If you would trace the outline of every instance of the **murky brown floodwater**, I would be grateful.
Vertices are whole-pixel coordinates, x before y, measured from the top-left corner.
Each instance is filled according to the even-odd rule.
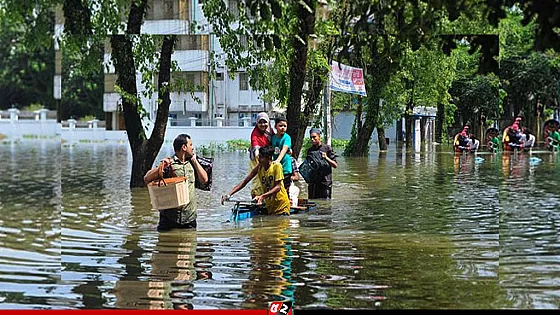
[[[549,153],[524,154],[517,156],[502,155],[456,156],[447,149],[442,152],[405,153],[392,146],[386,154],[374,152],[367,158],[339,158],[339,168],[334,171],[333,201],[319,201],[319,210],[286,218],[260,217],[236,223],[229,222],[229,205],[221,206],[219,196],[228,192],[247,172],[247,156],[244,152],[216,154],[212,192],[198,191],[200,210],[197,231],[156,232],[157,213],[151,209],[147,189],[128,189],[131,159],[126,144],[81,144],[61,147],[58,142],[29,140],[14,144],[6,143],[0,146],[0,308],[125,308],[264,309],[269,301],[293,300],[296,309],[444,309],[560,308],[560,158]],[[166,155],[170,149],[167,143],[160,156]],[[305,182],[298,184],[306,197]],[[237,195],[249,197],[248,188]]]

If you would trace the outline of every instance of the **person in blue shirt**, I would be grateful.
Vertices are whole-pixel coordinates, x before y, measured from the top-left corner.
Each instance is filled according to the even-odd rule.
[[[282,166],[284,178],[283,183],[286,190],[289,194],[289,188],[292,182],[291,176],[293,172],[292,167],[292,162],[290,154],[291,150],[291,139],[290,135],[286,133],[287,129],[287,121],[285,117],[280,117],[275,119],[275,124],[276,134],[271,137],[271,145],[274,149],[273,160],[281,164]]]

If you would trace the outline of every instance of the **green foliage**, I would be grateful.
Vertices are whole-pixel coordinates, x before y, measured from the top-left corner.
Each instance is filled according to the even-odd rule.
[[[334,148],[343,148],[347,146],[350,140],[338,139],[332,139],[331,142],[331,146]]]
[[[405,104],[412,102],[413,107],[437,107],[437,104],[444,104],[447,108],[450,102],[451,96],[448,91],[456,75],[456,66],[457,62],[455,58],[446,55],[435,47],[430,47],[426,45],[415,51],[409,49],[405,50],[402,56],[400,69],[393,74],[389,82],[380,95],[385,101],[380,116],[380,120],[384,126],[390,125],[397,119],[401,118],[406,109]]]
[[[199,154],[203,156],[211,156],[219,152],[225,152],[227,147],[223,144],[215,142],[211,142],[210,144],[206,145],[197,146],[197,154]]]
[[[331,109],[333,114],[336,114],[340,112],[349,111],[355,111],[357,106],[359,96],[354,94],[337,92],[333,91],[331,94]]]
[[[298,33],[300,25],[295,12],[299,4],[303,4],[303,1],[284,1],[246,0],[238,1],[237,9],[228,8],[226,4],[231,2],[220,0],[206,0],[203,4],[203,12],[212,26],[214,33],[220,34],[219,41],[225,55],[225,63],[233,76],[236,71],[245,71],[249,74],[251,88],[263,93],[262,100],[267,103],[274,103],[283,108],[287,105],[290,89],[290,66],[294,51],[294,42],[299,39],[293,36]],[[328,64],[326,56],[322,50],[308,49],[308,70],[319,69],[311,72],[310,81],[314,75],[321,75],[320,69],[328,69]],[[336,33],[332,21],[324,20],[318,20],[315,32],[324,42],[326,34]]]
[[[552,51],[547,53],[534,52],[526,56],[520,57],[512,57],[501,61],[501,75],[507,96],[504,101],[514,107],[514,114],[536,115],[534,110],[537,100],[546,106],[556,107],[556,101],[558,93],[557,86],[559,78],[559,68],[556,61],[559,57],[557,53]]]
[[[224,152],[243,151],[247,151],[250,146],[250,141],[243,139],[233,139],[231,140],[227,140],[225,144],[217,142],[211,142],[207,145],[202,145],[197,147],[197,153],[206,156],[213,155],[216,153]]]
[[[547,108],[557,108],[556,102],[558,95],[557,83],[560,78],[559,72],[560,68],[559,62],[560,55],[553,50],[541,51],[535,51],[536,41],[535,37],[538,27],[536,22],[538,18],[530,14],[526,14],[517,8],[513,8],[507,11],[506,18],[500,21],[500,61],[501,71],[500,76],[502,80],[500,93],[499,97],[505,108],[513,108],[513,112],[506,112],[507,116],[522,114],[528,116],[536,116],[535,106],[537,101],[544,106],[542,110],[546,111]]]
[[[62,61],[62,96],[60,110],[60,115],[63,120],[67,119],[71,117],[78,118],[88,115],[93,115],[99,117],[104,117],[103,106],[104,80],[104,76],[102,64],[102,57],[103,47],[101,42],[89,37],[88,36],[66,36],[67,40],[61,42]],[[82,45],[87,45],[91,48],[87,50],[82,49]]]
[[[476,75],[470,78],[454,81],[451,91],[454,96],[454,101],[457,106],[458,113],[463,119],[463,123],[477,124],[481,122],[481,117],[488,117],[492,119],[496,119],[500,117],[502,113],[502,108],[500,107],[499,92],[500,80],[495,74],[491,73],[487,75]]]
[[[488,22],[488,11],[487,4],[482,1],[472,3],[472,4],[469,10],[464,10],[460,12],[458,17],[455,20],[451,20],[450,16],[444,16],[441,25],[441,33],[444,34],[497,34],[497,27]]]
[[[22,110],[27,111],[34,111],[39,110],[43,108],[43,105],[38,103],[33,103],[31,104],[23,107]]]
[[[523,26],[522,22],[524,18],[523,13],[518,9],[512,9],[507,12],[506,18],[502,19],[499,24],[499,38],[500,42],[499,59],[504,60],[518,56],[524,56],[534,49],[534,44],[535,40],[534,35],[536,27],[536,23],[533,21],[529,22],[527,25]]]
[[[305,158],[305,155],[307,151],[311,146],[312,145],[309,137],[305,137],[303,141],[301,152],[302,157]]]
[[[40,103],[49,109],[54,109],[56,105],[52,91],[54,67],[54,52],[51,38],[54,34],[54,25],[51,18],[52,14],[49,8],[39,7],[35,8],[35,2],[8,0],[1,0],[0,5],[0,96],[0,109],[6,109],[15,106],[19,108],[35,103]],[[39,5],[45,1],[37,1]]]
[[[93,115],[87,115],[82,117],[78,120],[86,122],[96,119],[97,118]]]
[[[230,140],[227,140],[226,143],[228,151],[239,151],[248,150],[250,147],[250,142],[249,140],[241,139],[234,139]]]

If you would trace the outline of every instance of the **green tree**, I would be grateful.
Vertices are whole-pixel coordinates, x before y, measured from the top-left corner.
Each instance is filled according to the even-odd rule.
[[[504,100],[504,116],[500,121],[505,125],[509,125],[514,115],[521,115],[525,117],[524,125],[528,126],[540,136],[540,126],[546,118],[545,110],[554,110],[558,108],[558,83],[560,78],[559,67],[560,55],[551,48],[544,51],[539,51],[537,45],[539,34],[539,19],[535,17],[528,18],[527,13],[523,12],[517,7],[513,7],[507,11],[506,18],[500,21],[500,76],[502,80],[502,86],[507,95]],[[540,39],[542,46],[547,40]]]
[[[50,9],[41,7],[34,10],[35,3],[0,0],[0,96],[0,108],[5,109],[14,105],[19,108],[33,104],[40,104],[49,109],[55,109],[56,105],[53,94],[54,52],[52,37],[54,33],[54,20]]]
[[[292,138],[292,149],[294,156],[298,156],[301,149],[305,130],[317,108],[319,97],[325,81],[328,70],[324,50],[329,49],[328,40],[323,41],[319,50],[309,49],[309,43],[313,42],[311,35],[321,36],[328,31],[333,31],[332,22],[316,19],[317,0],[283,1],[246,0],[237,2],[237,7],[228,8],[224,0],[206,0],[203,5],[204,14],[212,26],[212,32],[219,35],[220,44],[226,55],[226,64],[231,71],[246,70],[250,75],[252,88],[264,92],[264,101],[277,104],[281,107],[286,107],[286,117],[289,122],[288,132]],[[304,93],[304,82],[308,82],[308,91]]]
[[[94,11],[81,0],[68,0],[64,3],[65,18],[68,26],[64,31],[71,35],[66,37],[67,49],[75,48],[81,46],[74,43],[85,41],[89,45],[110,36],[111,55],[117,77],[117,88],[120,92],[122,99],[122,107],[127,134],[132,153],[132,165],[130,187],[144,187],[143,175],[151,168],[163,143],[166,129],[170,103],[170,92],[173,87],[170,83],[172,66],[171,57],[176,39],[176,35],[154,36],[140,36],[140,31],[146,11],[147,0],[122,0],[111,2],[100,1],[95,3],[98,10]],[[142,121],[145,110],[142,106],[136,84],[136,74],[138,69],[143,71],[144,84],[148,84],[150,75],[157,70],[158,76],[158,108],[155,122],[151,137],[147,138]],[[151,68],[145,65],[153,62],[155,66]],[[160,45],[160,51],[156,51],[156,43]],[[77,55],[88,56],[74,50]],[[148,87],[148,91],[153,91],[153,87]],[[126,21],[122,20],[125,11]],[[91,30],[86,26],[91,25]]]
[[[99,119],[104,119],[103,102],[104,84],[104,71],[102,63],[103,57],[103,43],[99,41],[93,41],[89,44],[87,44],[87,36],[84,39],[79,41],[82,45],[90,45],[90,49],[81,52],[81,49],[76,50],[68,47],[69,42],[63,42],[61,51],[62,55],[62,85],[60,111],[59,115],[62,120],[66,120],[70,118],[79,118],[91,115]],[[70,35],[76,37],[80,35]]]
[[[380,105],[380,100],[393,75],[400,69],[401,60],[408,50],[416,51],[435,34],[446,12],[457,8],[451,2],[443,1],[370,1],[362,0],[360,1],[342,1],[340,18],[336,22],[340,29],[341,36],[336,36],[336,47],[339,48],[338,59],[351,59],[350,55],[358,51],[365,65],[367,98],[364,100],[366,117],[355,136],[351,139],[347,153],[351,155],[359,156],[367,154],[369,140],[374,129],[377,128],[378,137],[381,150],[385,149],[385,138]],[[413,84],[406,88],[412,90]]]

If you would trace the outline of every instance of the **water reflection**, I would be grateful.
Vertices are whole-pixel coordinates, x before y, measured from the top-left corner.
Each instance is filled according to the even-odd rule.
[[[162,309],[193,309],[192,301],[194,290],[193,280],[208,279],[211,275],[207,272],[200,272],[200,277],[195,269],[195,257],[197,242],[196,231],[181,231],[176,232],[159,233],[156,245],[151,252],[150,257],[145,264],[148,278],[142,281],[139,277],[143,272],[140,258],[144,251],[137,243],[128,244],[127,248],[131,250],[131,254],[123,258],[122,263],[127,266],[132,266],[137,269],[128,269],[126,274],[115,285],[116,304],[117,308]]]
[[[268,217],[261,220],[255,218],[253,228],[259,228],[253,231],[250,236],[250,243],[249,248],[251,269],[248,280],[242,286],[242,290],[246,298],[242,305],[244,308],[259,309],[267,309],[268,301],[289,301],[293,300],[294,290],[294,286],[292,278],[292,250],[291,239],[289,235],[290,221],[289,217]]]
[[[15,308],[27,308],[40,307],[49,308],[66,289],[57,287],[61,275],[60,236],[60,165],[53,164],[60,156],[60,147],[46,142],[37,142],[26,144],[18,142],[9,142],[0,149],[0,186],[0,307]]]
[[[197,191],[200,205],[197,231],[156,232],[158,213],[151,209],[147,189],[129,189],[130,152],[127,146],[107,144],[69,145],[45,141],[6,144],[0,156],[7,163],[0,164],[0,308],[242,309],[264,309],[270,301],[293,300],[297,309],[333,308],[338,309],[465,308],[559,308],[560,281],[559,264],[560,182],[560,160],[553,153],[455,155],[450,148],[412,152],[393,146],[386,152],[374,152],[367,158],[339,157],[339,166],[333,173],[333,200],[318,200],[319,208],[312,212],[287,218],[259,217],[237,223],[229,222],[229,207],[220,205],[219,197],[247,174],[246,152],[223,153],[214,155],[214,185],[211,192]]]

